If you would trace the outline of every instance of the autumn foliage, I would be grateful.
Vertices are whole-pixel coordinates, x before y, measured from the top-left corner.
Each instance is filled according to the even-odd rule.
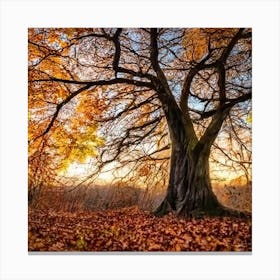
[[[212,183],[223,181],[228,183],[233,178],[243,176],[248,184],[251,180],[252,69],[251,52],[252,29],[246,28],[29,28],[28,33],[28,155],[29,251],[251,251],[251,221],[235,217],[248,217],[240,211],[251,211],[251,188],[213,188]]]
[[[142,252],[153,251],[177,252],[184,251],[251,251],[251,223],[242,219],[232,218],[224,218],[180,219],[170,214],[162,218],[156,217],[135,207],[129,207],[116,210],[112,210],[91,212],[60,212],[29,209],[29,241],[28,246],[30,251],[144,251]]]

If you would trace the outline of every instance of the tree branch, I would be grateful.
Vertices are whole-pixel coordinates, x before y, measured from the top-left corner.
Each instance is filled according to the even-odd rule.
[[[154,87],[152,83],[148,82],[140,81],[124,78],[116,78],[109,80],[86,81],[79,81],[75,80],[63,79],[52,77],[48,78],[50,79],[39,79],[28,81],[32,83],[35,82],[60,82],[68,84],[87,85],[93,86],[102,85],[124,84],[129,84],[133,85],[146,87],[152,89],[154,89]]]
[[[252,97],[252,93],[250,92],[246,94],[241,96],[234,99],[226,99],[224,103],[220,108],[221,110],[225,110],[226,109],[231,108],[238,103],[240,103],[251,99]],[[201,119],[205,119],[213,116],[219,109],[215,109],[203,112],[198,110],[192,109],[190,110],[193,112],[199,114]]]
[[[112,39],[113,42],[115,46],[115,52],[113,62],[113,69],[115,72],[115,77],[117,78],[118,67],[121,53],[121,48],[120,44],[119,37],[122,31],[122,28],[118,28]]]
[[[89,84],[85,86],[76,91],[75,91],[71,94],[64,100],[56,106],[56,110],[52,117],[50,122],[47,127],[42,134],[39,135],[32,140],[32,141],[36,141],[38,138],[42,137],[48,133],[52,127],[56,119],[57,118],[60,111],[63,107],[65,105],[69,102],[76,96],[82,92],[92,87],[90,84]]]
[[[158,95],[160,100],[163,105],[163,109],[165,113],[167,120],[173,119],[180,123],[179,126],[184,129],[187,137],[187,142],[192,140],[197,142],[197,140],[193,125],[189,117],[187,117],[183,114],[176,101],[170,89],[166,78],[162,70],[159,65],[158,59],[159,51],[158,53],[157,33],[157,29],[153,28],[151,30],[151,40],[150,53],[152,66],[157,75],[159,85],[157,89]],[[178,135],[182,135],[182,131],[177,133]],[[176,124],[171,124],[174,125]]]
[[[210,149],[216,138],[220,130],[225,119],[228,115],[230,111],[231,108],[236,104],[240,102],[243,102],[250,99],[251,97],[251,93],[239,97],[227,102],[221,106],[217,109],[211,111],[211,114],[213,114],[213,118],[211,122],[205,131],[202,137],[201,137],[194,150],[194,153],[197,154],[201,153],[202,151],[207,154],[211,153],[210,152]],[[210,111],[204,112],[210,114]]]
[[[86,84],[85,86],[70,94],[67,98],[57,105],[57,108],[49,124],[42,134],[36,137],[33,141],[35,141],[39,138],[42,137],[48,133],[53,125],[60,111],[63,107],[65,105],[70,102],[73,98],[82,92],[94,86],[101,85],[109,85],[121,83],[125,83],[143,86],[150,87],[152,88],[152,84],[146,82],[134,81],[127,79],[122,78],[118,78],[110,80],[103,80],[92,82],[87,82],[68,80],[52,78],[51,79],[47,79],[37,80],[37,82],[48,81],[79,84]]]

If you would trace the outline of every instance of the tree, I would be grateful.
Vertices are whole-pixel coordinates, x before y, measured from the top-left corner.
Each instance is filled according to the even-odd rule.
[[[48,154],[54,158],[51,169],[56,170],[74,161],[85,162],[87,158],[96,154],[96,150],[100,147],[98,171],[106,164],[117,162],[128,164],[144,162],[137,170],[144,176],[153,171],[153,165],[146,163],[152,161],[159,171],[161,163],[169,160],[168,184],[166,197],[155,212],[159,216],[173,210],[177,215],[189,216],[205,214],[221,215],[236,214],[220,204],[212,190],[209,171],[209,158],[213,149],[218,149],[230,158],[225,148],[218,146],[217,137],[228,130],[243,149],[236,160],[247,170],[250,159],[250,149],[244,142],[244,134],[248,140],[251,92],[251,30],[245,28],[235,29],[161,29],[157,28],[145,29],[93,29],[29,29],[29,110],[34,127],[30,125],[30,146],[44,144],[49,150]],[[98,136],[97,126],[101,132]]]

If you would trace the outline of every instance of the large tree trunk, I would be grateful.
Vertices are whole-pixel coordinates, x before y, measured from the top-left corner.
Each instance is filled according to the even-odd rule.
[[[169,129],[172,148],[171,154],[169,182],[166,197],[154,213],[160,216],[172,212],[179,216],[194,217],[200,217],[205,215],[214,216],[232,216],[245,217],[242,213],[224,207],[218,200],[212,189],[209,173],[209,159],[211,147],[218,133],[224,119],[226,112],[221,112],[216,115],[201,139],[199,140],[193,138],[193,134],[185,124],[185,120],[176,106],[169,103],[169,110],[165,112]]]
[[[221,210],[222,208],[211,188],[209,173],[209,162],[208,164],[209,156],[206,154],[200,154],[196,155],[189,152],[187,150],[183,145],[177,143],[172,146],[172,150],[170,166],[170,175],[166,198],[164,200],[157,210],[155,214],[163,215],[170,211],[174,212],[178,215],[187,216],[196,216],[206,214],[210,214]]]

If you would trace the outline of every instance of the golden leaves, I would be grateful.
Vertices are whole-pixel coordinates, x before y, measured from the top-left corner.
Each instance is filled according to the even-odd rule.
[[[38,69],[42,71],[55,78],[60,79],[66,79],[70,78],[69,73],[65,70],[63,66],[62,59],[60,56],[52,56],[45,59],[43,60],[38,67]]]
[[[184,37],[183,41],[183,45],[185,49],[185,58],[189,61],[200,61],[208,52],[208,48],[215,49],[221,49],[227,46],[230,39],[234,36],[238,29],[232,28],[192,28],[187,31]]]
[[[85,163],[88,158],[97,156],[97,148],[104,144],[104,139],[97,136],[97,126],[93,124],[91,126],[78,128],[74,125],[71,132],[63,128],[58,128],[52,133],[52,137],[53,145],[55,149],[57,154],[61,159],[59,167],[59,171],[66,171],[70,164],[75,163]]]
[[[79,97],[79,102],[76,108],[76,112],[82,114],[84,119],[91,121],[98,115],[101,115],[108,107],[108,106],[105,99],[99,96],[101,95],[103,90],[106,90],[106,88],[102,89],[98,88],[92,90],[83,92]]]
[[[69,29],[48,29],[48,31],[46,39],[47,44],[55,48],[56,49],[62,49],[68,46],[70,40],[69,40],[73,33],[73,29],[67,30]]]
[[[252,124],[252,112],[249,112],[246,120],[248,122],[246,123]]]
[[[58,34],[55,32],[49,32],[49,34],[48,39],[47,37],[48,42],[52,44],[53,43],[58,42],[60,41],[60,37],[59,34]]]
[[[44,53],[40,50],[38,46],[31,44],[29,44],[28,49],[28,60],[31,64],[33,62],[35,63],[37,59],[39,59],[43,57]]]
[[[149,169],[151,169],[149,165],[145,164],[147,165],[142,166],[139,170],[138,172],[140,176],[147,176],[150,172],[151,170]]]
[[[183,44],[185,47],[186,51],[185,55],[187,60],[193,60],[198,61],[207,53],[208,47],[208,42],[207,38],[203,32],[201,28],[194,28],[184,36]]]
[[[28,58],[29,66],[36,66],[36,68],[29,69],[31,72],[40,70],[41,74],[46,73],[57,78],[69,78],[69,74],[66,70],[66,66],[68,62],[67,56],[69,55],[69,46],[70,41],[68,35],[64,33],[63,29],[50,28],[46,29],[34,28],[30,28],[28,31]],[[67,61],[63,61],[63,57]]]
[[[77,249],[82,250],[80,251],[86,250],[87,246],[87,242],[85,240],[83,236],[79,236],[78,240],[76,242]]]

